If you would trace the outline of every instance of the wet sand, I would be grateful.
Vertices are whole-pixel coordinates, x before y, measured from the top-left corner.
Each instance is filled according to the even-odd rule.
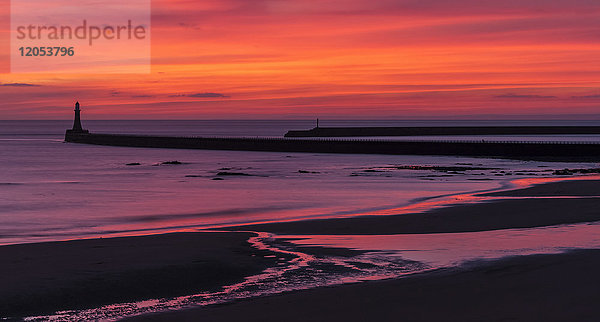
[[[460,269],[446,269],[399,279],[309,290],[203,308],[140,316],[136,320],[273,321],[318,321],[341,320],[351,321],[444,320],[500,321],[513,320],[599,320],[594,306],[600,299],[600,275],[596,273],[600,263],[600,250],[587,250],[558,255],[541,255],[510,258],[493,262],[475,263]],[[194,294],[203,291],[216,290],[276,264],[276,259],[263,258],[268,252],[253,249],[247,241],[251,233],[180,233],[152,236],[113,238],[6,246],[0,247],[0,316],[14,316],[55,311],[62,309],[86,308],[126,301]],[[560,198],[504,200],[437,209],[425,213],[382,217],[367,217],[248,226],[240,227],[245,230],[269,231],[288,234],[382,234],[475,231],[521,227],[530,227],[600,220],[600,200],[588,191],[600,191],[600,180],[555,183],[511,192],[502,192],[503,196],[568,195],[584,197],[565,199]]]
[[[596,272],[600,264],[600,250],[587,250],[555,255],[537,255],[511,258],[490,262],[473,263],[460,269],[447,269],[415,275],[400,279],[377,281],[308,290],[267,297],[245,300],[223,305],[135,317],[127,321],[260,321],[264,322],[275,321],[438,321],[598,321],[600,314],[597,309],[597,304],[600,300],[600,275]]]
[[[600,250],[577,250],[561,254],[521,256],[491,261],[472,262],[458,268],[442,269],[432,272],[416,274],[404,278],[314,289],[240,301],[229,304],[135,317],[128,320],[142,321],[378,321],[599,321],[600,314],[596,308],[600,295],[600,274],[596,273],[600,265]],[[285,233],[365,234],[476,231],[520,227],[535,227],[554,224],[600,220],[599,200],[592,198],[576,199],[542,199],[503,200],[480,204],[462,205],[430,211],[423,214],[311,221],[291,223],[259,225],[244,228]],[[600,191],[600,181],[567,181],[495,194],[499,196],[591,196]]]
[[[430,210],[423,213],[383,216],[364,216],[336,219],[310,220],[298,222],[277,223],[241,226],[226,228],[232,230],[241,230],[262,231],[288,235],[378,235],[471,232],[518,228],[530,228],[554,225],[596,221],[600,221],[600,197],[600,184],[600,180],[575,180],[536,185],[528,188],[485,194],[480,196],[511,197],[542,197],[563,196],[579,198],[551,198],[537,199],[533,198],[496,200],[471,204],[457,204],[452,206]]]
[[[63,309],[87,308],[126,301],[194,294],[200,291],[216,290],[223,286],[239,282],[246,276],[256,274],[275,263],[275,259],[263,258],[270,253],[253,249],[246,240],[253,234],[241,233],[179,233],[151,236],[99,239],[5,246],[0,246],[0,317],[53,312]]]
[[[536,185],[528,188],[490,193],[481,195],[485,196],[496,196],[519,197],[535,197],[558,196],[600,196],[600,180],[571,180],[569,181],[564,181],[554,182]]]
[[[363,216],[349,218],[314,220],[241,226],[226,228],[230,230],[244,230],[269,232],[286,235],[378,235],[440,233],[471,232],[518,228],[529,228],[554,225],[596,221],[600,221],[600,198],[557,199],[524,199],[502,200],[470,204],[459,204],[454,206],[430,210],[424,213],[382,216]]]

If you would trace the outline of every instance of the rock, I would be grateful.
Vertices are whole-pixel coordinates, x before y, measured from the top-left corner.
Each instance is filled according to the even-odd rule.
[[[568,169],[564,169],[562,170],[557,170],[552,173],[555,175],[573,175],[573,172]]]
[[[221,172],[217,173],[217,176],[251,176],[250,174],[238,172]]]
[[[433,166],[411,165],[397,165],[395,166],[385,167],[383,168],[402,170],[422,170],[439,171],[444,172],[453,171],[460,172],[476,170],[500,170],[496,168],[479,167],[463,166]]]
[[[125,165],[130,166],[138,166],[142,164],[140,163],[135,162],[133,163],[128,163]]]
[[[566,175],[581,174],[600,173],[600,168],[590,168],[588,169],[570,169],[556,170],[552,173],[555,175]]]
[[[182,162],[175,160],[173,161],[166,161],[161,163],[161,164],[166,165],[179,165],[183,164]]]

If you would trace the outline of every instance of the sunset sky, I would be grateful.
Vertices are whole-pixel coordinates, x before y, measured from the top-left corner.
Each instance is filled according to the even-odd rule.
[[[344,119],[377,118],[406,119],[600,119],[600,0],[219,0],[152,1],[152,74],[0,74],[0,119],[69,119],[75,99],[81,101],[86,119],[310,119],[315,117]]]

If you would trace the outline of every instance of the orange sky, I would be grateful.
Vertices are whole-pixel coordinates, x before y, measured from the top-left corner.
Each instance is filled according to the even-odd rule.
[[[0,119],[70,119],[73,100],[80,100],[87,119],[145,119],[320,118],[466,119],[549,118],[600,119],[600,47],[600,2],[596,0],[453,0],[170,0],[152,1],[152,71],[151,75],[27,74],[0,74]]]

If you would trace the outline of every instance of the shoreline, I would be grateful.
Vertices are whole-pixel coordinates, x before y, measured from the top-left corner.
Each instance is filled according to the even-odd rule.
[[[281,235],[384,235],[474,232],[520,228],[530,228],[586,222],[600,221],[600,188],[600,180],[569,180],[540,184],[524,188],[496,192],[475,194],[475,196],[499,197],[501,199],[470,203],[457,203],[420,212],[396,215],[374,216],[359,216],[347,218],[306,220],[302,221],[258,224],[228,227],[222,230],[235,231],[241,230],[270,232]]]
[[[235,231],[227,232],[200,232],[190,233],[172,233],[157,235],[90,239],[0,246],[0,258],[5,264],[0,269],[0,283],[5,287],[0,290],[0,317],[50,314],[63,309],[82,309],[123,302],[197,294],[203,291],[215,291],[280,264],[283,258],[288,262],[294,255],[253,248],[247,240],[256,233]],[[397,305],[385,300],[386,296],[400,296],[424,310],[433,289],[415,300],[409,291],[397,292],[408,287],[419,293],[424,288],[441,287],[453,297],[478,299],[472,292],[482,283],[497,283],[499,301],[511,294],[501,287],[508,280],[487,278],[489,272],[508,272],[500,276],[512,276],[526,285],[544,285],[558,278],[552,268],[559,264],[564,273],[594,280],[596,276],[589,276],[600,264],[600,250],[577,250],[566,254],[521,256],[468,264],[457,268],[443,269],[393,279],[288,292],[272,296],[257,297],[194,309],[183,309],[173,312],[149,313],[129,318],[135,320],[195,320],[199,318],[228,321],[256,313],[252,307],[267,309],[265,302],[278,307],[272,316],[281,317],[289,310],[313,310],[299,305],[333,302],[330,306],[321,308],[322,315],[315,320],[352,311],[352,307],[361,306],[372,314],[387,311],[374,301],[349,297],[350,307],[340,306],[337,298],[367,292],[386,294],[381,301],[392,307]],[[534,185],[526,188],[479,194],[501,198],[518,198],[471,204],[459,204],[415,214],[332,219],[233,227],[228,228],[293,235],[312,234],[416,234],[437,232],[482,231],[519,227],[537,227],[566,223],[600,221],[599,205],[600,180],[575,180],[569,178],[563,181]],[[296,250],[310,254],[351,256],[361,253],[356,250],[296,246]],[[540,277],[530,276],[528,272],[549,270]],[[465,287],[451,283],[457,277],[464,280]],[[403,307],[397,314],[411,311],[409,307]],[[560,292],[575,292],[576,288],[571,287]],[[262,321],[269,321],[270,316],[260,315]],[[424,316],[422,320],[434,320],[433,316]],[[572,266],[566,258],[577,260]],[[360,315],[348,315],[348,321]],[[580,265],[591,265],[584,271]],[[531,297],[540,295],[531,290]],[[546,296],[544,306],[551,300]]]
[[[280,321],[284,316],[286,321],[396,321],[404,319],[412,321],[596,321],[600,315],[595,308],[600,297],[597,287],[600,283],[600,276],[594,272],[600,265],[600,250],[576,250],[560,254],[520,256],[496,260],[469,263],[461,267],[415,274],[401,278],[325,287],[241,300],[222,305],[192,308],[191,309],[142,315],[124,319],[128,321]]]
[[[273,252],[253,248],[247,241],[254,233],[203,232],[198,233],[175,233],[145,236],[106,238],[0,246],[0,286],[0,318],[54,313],[59,310],[82,309],[129,301],[178,296],[218,290],[225,286],[242,281],[247,276],[258,274],[268,267],[277,265],[279,259],[269,257]],[[277,257],[281,258],[287,255],[277,253]]]

